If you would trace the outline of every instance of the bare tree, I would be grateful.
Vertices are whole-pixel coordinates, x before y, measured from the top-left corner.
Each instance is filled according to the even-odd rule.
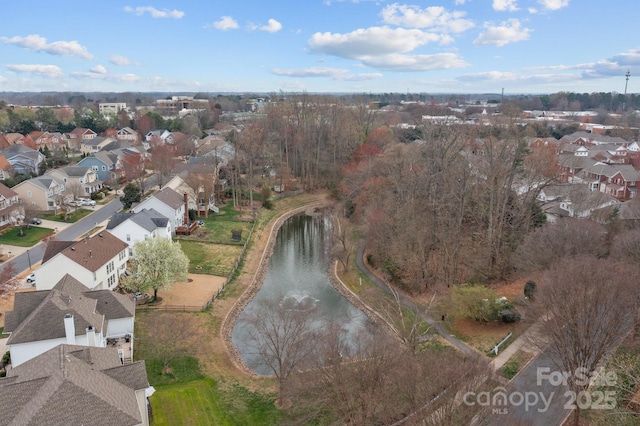
[[[605,255],[605,229],[598,223],[588,220],[566,218],[559,221],[555,224],[548,223],[527,235],[522,244],[517,248],[513,262],[517,269],[522,272],[538,272],[543,271],[562,261],[567,257],[572,257],[580,255],[588,255],[598,257]]]
[[[163,374],[167,374],[171,372],[170,367],[171,362],[181,357],[189,355],[193,349],[198,343],[193,340],[198,334],[198,329],[192,320],[192,314],[186,313],[169,313],[165,312],[159,313],[154,312],[141,315],[138,315],[137,320],[141,324],[135,328],[138,332],[135,339],[140,343],[142,353],[146,354],[148,358],[161,360],[163,367]]]
[[[553,267],[543,275],[539,295],[543,337],[535,342],[543,348],[548,348],[554,362],[560,370],[568,374],[567,385],[577,395],[589,388],[589,380],[583,380],[583,375],[593,373],[607,355],[617,347],[625,336],[631,331],[638,300],[638,283],[634,278],[638,273],[637,268],[622,264],[592,257],[581,257],[573,259],[567,259]],[[574,424],[578,426],[580,418],[580,405],[577,403],[574,413]],[[577,372],[584,372],[581,377]]]
[[[317,332],[314,328],[314,311],[301,310],[291,306],[284,305],[273,299],[268,299],[260,302],[250,314],[244,322],[248,335],[248,344],[257,363],[264,364],[274,375],[277,381],[278,389],[277,405],[281,407],[285,406],[285,394],[287,382],[293,373],[307,366],[317,338]]]
[[[16,289],[20,287],[20,282],[17,277],[17,272],[14,267],[13,263],[8,263],[3,269],[0,273],[0,300],[5,298],[12,294]]]

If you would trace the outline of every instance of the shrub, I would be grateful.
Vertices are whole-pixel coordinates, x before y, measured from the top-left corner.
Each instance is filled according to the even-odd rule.
[[[502,321],[506,323],[513,323],[517,322],[521,320],[521,314],[517,311],[514,309],[505,309],[501,311],[500,312],[500,316]]]
[[[536,289],[537,286],[535,282],[530,280],[525,283],[524,290],[524,294],[528,299],[532,299],[535,297]]]

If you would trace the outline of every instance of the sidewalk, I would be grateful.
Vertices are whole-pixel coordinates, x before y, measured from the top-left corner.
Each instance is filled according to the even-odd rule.
[[[538,321],[525,330],[523,333],[510,344],[491,361],[490,364],[494,371],[496,371],[503,367],[506,362],[517,352],[520,350],[531,354],[535,357],[539,354],[540,350],[536,345],[532,344],[531,340],[531,336],[538,333],[542,326],[542,321]],[[521,369],[524,369],[524,365]]]

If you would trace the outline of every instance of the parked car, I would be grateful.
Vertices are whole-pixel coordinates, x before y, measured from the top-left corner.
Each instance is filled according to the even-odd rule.
[[[80,200],[73,200],[68,202],[67,201],[67,205],[71,206],[78,207],[83,205]]]
[[[31,218],[31,224],[37,225],[41,225],[42,223],[41,219],[37,218],[33,218],[32,220]]]
[[[27,283],[31,283],[31,284],[35,285],[35,282],[36,278],[34,273],[31,273],[31,274],[27,276],[26,281]]]
[[[79,201],[83,204],[81,205],[90,206],[95,206],[96,204],[97,203],[93,200],[89,199],[82,199]]]

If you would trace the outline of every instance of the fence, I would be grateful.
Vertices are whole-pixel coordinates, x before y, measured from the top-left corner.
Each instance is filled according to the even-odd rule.
[[[148,305],[148,304],[137,306],[136,309],[170,310],[173,311],[205,311],[222,292],[233,277],[237,271],[246,252],[257,222],[255,219],[242,249],[231,271],[228,275],[223,283],[213,296],[211,296],[204,305],[199,306],[193,305]]]

